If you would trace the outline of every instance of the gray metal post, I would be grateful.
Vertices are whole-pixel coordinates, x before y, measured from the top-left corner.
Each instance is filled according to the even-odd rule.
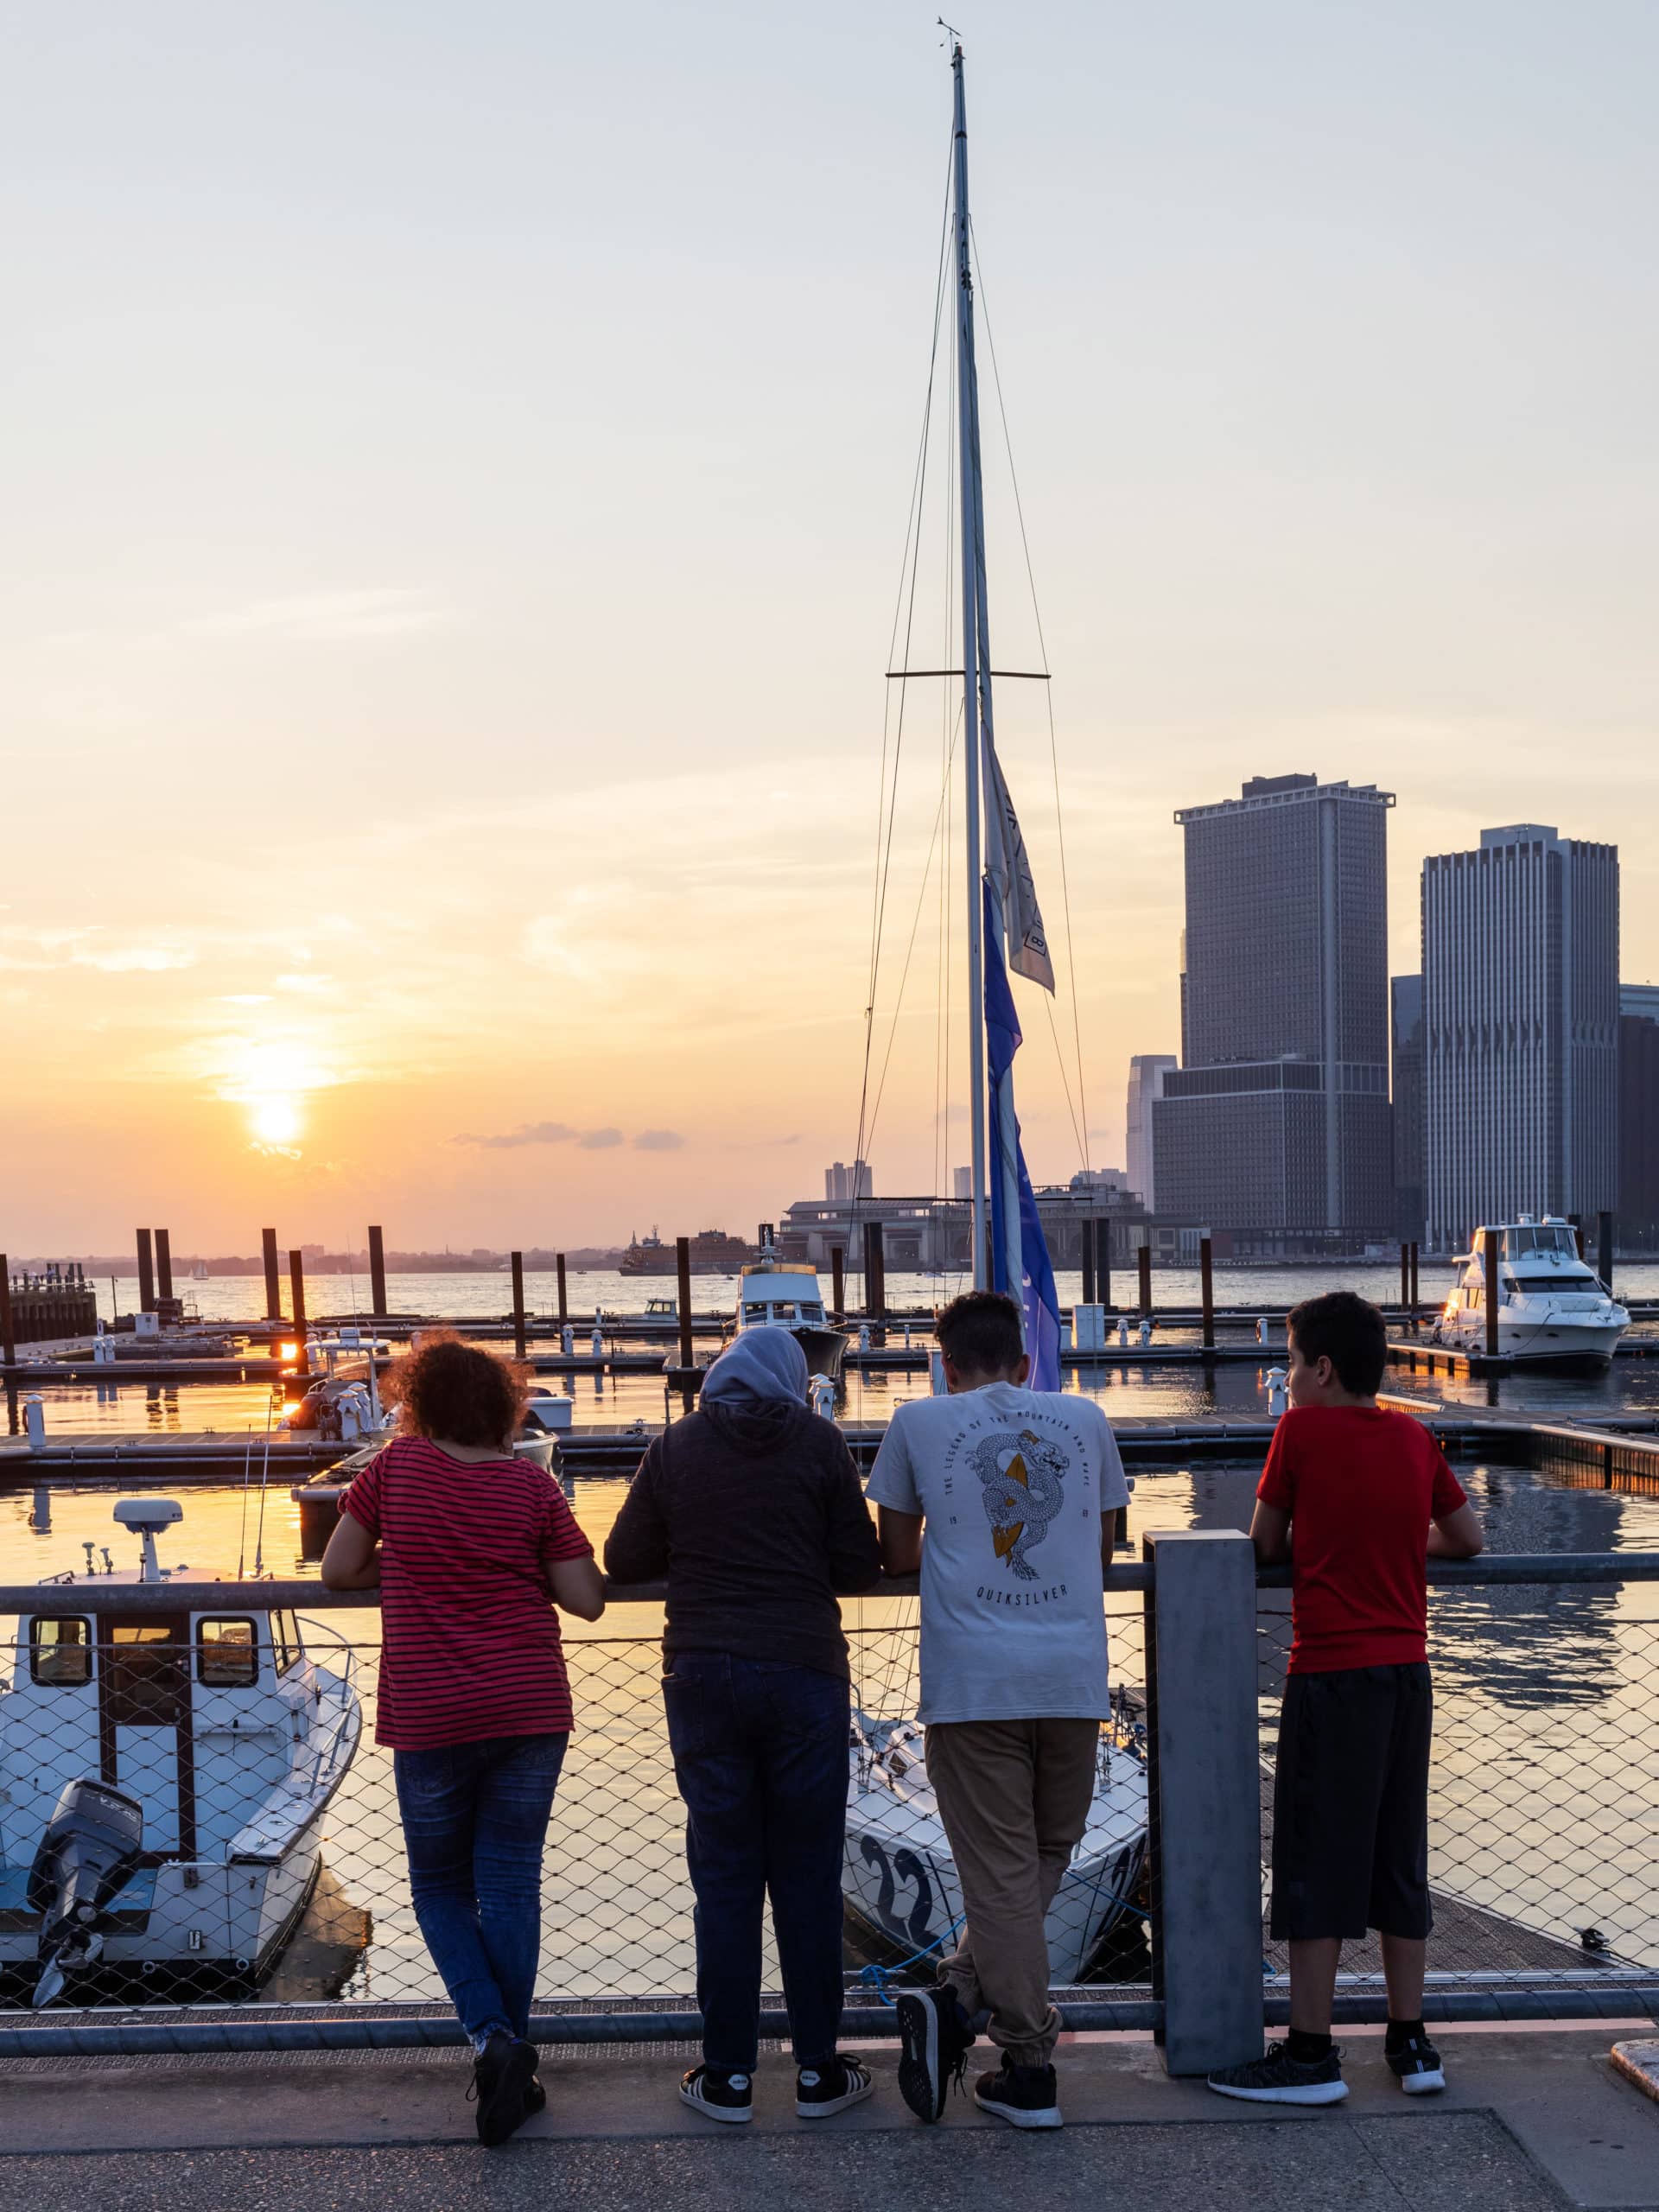
[[[1147,1656],[1154,1853],[1153,1929],[1155,1983],[1164,2000],[1164,2060],[1170,2075],[1194,2075],[1258,2057],[1263,2048],[1260,1772],[1257,1744],[1255,1566],[1249,1538],[1228,1530],[1147,1533],[1146,1541],[1154,1570]]]

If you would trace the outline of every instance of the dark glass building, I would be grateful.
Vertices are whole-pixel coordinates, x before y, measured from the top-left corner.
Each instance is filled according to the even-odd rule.
[[[1421,975],[1393,977],[1391,983],[1392,1138],[1396,1238],[1402,1243],[1421,1243],[1424,1226],[1424,1106],[1422,1019],[1423,988]]]
[[[1621,1248],[1649,1252],[1659,1250],[1659,985],[1623,985],[1619,994],[1619,1188],[1616,1237]]]
[[[1251,779],[1237,799],[1178,811],[1186,851],[1181,1068],[1167,1071],[1153,1113],[1158,1211],[1234,1233],[1244,1249],[1351,1248],[1391,1238],[1395,1224],[1389,1108],[1389,1025],[1386,943],[1386,819],[1393,794],[1303,774]]]

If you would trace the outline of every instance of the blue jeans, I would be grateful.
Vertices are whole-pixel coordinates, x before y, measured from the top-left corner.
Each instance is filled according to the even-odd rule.
[[[704,2061],[718,2069],[750,2073],[758,2057],[763,1904],[770,1894],[795,2056],[801,2066],[822,2065],[835,2054],[842,2010],[842,1869],[849,1771],[849,1692],[847,1682],[819,1670],[720,1654],[677,1654],[663,1681],[664,1705],[677,1784],[687,1808],[687,1859],[696,1902],[697,1999],[704,2023]]]
[[[539,1956],[542,1859],[551,1808],[569,1737],[561,1732],[495,1738],[439,1748],[394,1751],[394,1770],[417,1923],[464,2029],[474,2042],[498,2030],[525,2038]]]

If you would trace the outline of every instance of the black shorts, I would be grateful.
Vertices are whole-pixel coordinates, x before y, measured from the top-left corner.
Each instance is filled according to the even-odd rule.
[[[1369,1929],[1406,1937],[1426,1938],[1433,1925],[1427,1877],[1427,1802],[1433,1709],[1430,1669],[1421,1662],[1290,1675],[1282,1704],[1274,1786],[1270,1934],[1274,1940],[1363,1937]]]

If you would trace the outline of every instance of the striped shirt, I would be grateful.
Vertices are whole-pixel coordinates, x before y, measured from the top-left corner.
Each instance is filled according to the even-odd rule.
[[[462,1462],[423,1438],[398,1438],[385,1446],[353,1480],[340,1507],[380,1542],[383,1643],[375,1740],[396,1750],[422,1750],[498,1737],[569,1731],[573,1713],[557,1615],[550,1600],[546,1569],[555,1562],[591,1556],[593,1551],[551,1474],[518,1458]]]

